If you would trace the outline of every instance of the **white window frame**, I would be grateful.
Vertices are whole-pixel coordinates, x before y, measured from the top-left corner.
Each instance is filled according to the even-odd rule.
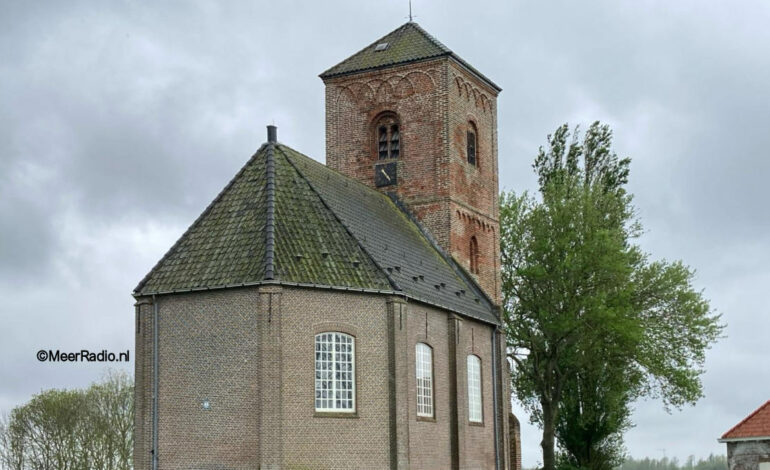
[[[316,334],[314,342],[315,383],[314,392],[315,412],[356,413],[356,375],[355,352],[355,336],[340,332],[330,331]],[[343,346],[347,344],[339,342],[341,338],[350,339],[350,361],[339,361],[338,353],[347,354],[348,351],[337,351],[337,345]],[[338,390],[339,382],[336,375],[340,373],[349,372],[350,389]],[[350,407],[338,407],[336,395],[338,391],[350,393],[350,397],[343,398]],[[350,364],[350,371],[339,371],[343,364]],[[323,382],[330,383],[331,387],[326,389],[320,387]],[[323,375],[331,373],[331,380],[324,380]],[[324,390],[330,395],[325,398],[320,396]],[[319,345],[319,341],[323,344],[328,346],[326,351]],[[325,401],[327,406],[319,406],[319,401]],[[324,353],[331,355],[330,359],[324,357]],[[326,362],[326,368],[318,367]]]
[[[416,395],[417,413],[418,417],[434,418],[433,377],[433,351],[432,347],[425,343],[416,343],[415,350]]]
[[[483,405],[481,375],[481,359],[475,355],[467,355],[467,375],[468,405],[468,415],[470,423],[483,423]]]

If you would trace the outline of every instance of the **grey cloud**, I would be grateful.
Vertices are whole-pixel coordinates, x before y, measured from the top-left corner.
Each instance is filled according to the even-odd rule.
[[[0,290],[6,300],[0,307],[0,320],[13,334],[0,347],[0,409],[5,410],[42,388],[80,385],[98,377],[99,368],[56,369],[29,360],[36,344],[95,345],[118,349],[132,344],[133,312],[129,291],[264,140],[264,124],[277,123],[280,140],[322,161],[324,151],[323,85],[316,75],[406,21],[406,5],[348,0],[337,2],[4,2],[0,19]],[[770,328],[768,312],[761,298],[770,277],[766,182],[770,176],[766,123],[770,121],[770,33],[766,27],[770,6],[764,1],[714,2],[508,2],[481,0],[472,5],[455,0],[444,2],[413,2],[417,22],[504,88],[499,101],[500,186],[519,191],[536,187],[530,165],[537,148],[559,124],[604,120],[616,130],[616,150],[633,158],[631,189],[648,233],[639,242],[656,257],[679,258],[698,269],[698,282],[730,325],[725,339],[710,353],[704,380],[707,396],[694,408],[666,416],[657,402],[639,403],[628,441],[632,456],[660,456],[659,448],[682,458],[720,450],[714,438],[765,400],[770,370],[760,369],[750,386],[737,390],[731,385],[766,361],[764,332]],[[539,433],[522,414],[525,467],[537,464]],[[93,245],[79,246],[87,235]]]

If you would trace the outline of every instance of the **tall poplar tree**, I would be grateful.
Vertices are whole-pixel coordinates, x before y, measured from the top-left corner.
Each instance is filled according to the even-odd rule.
[[[555,469],[556,430],[564,410],[587,410],[589,405],[599,412],[585,419],[608,415],[619,417],[615,440],[624,428],[628,404],[638,396],[661,397],[666,407],[694,403],[702,394],[701,376],[706,349],[718,338],[723,327],[705,299],[692,285],[693,271],[680,262],[653,261],[633,242],[642,232],[627,188],[630,158],[619,158],[611,149],[612,135],[610,128],[597,122],[589,127],[581,141],[578,131],[572,136],[566,123],[549,136],[547,148],[540,148],[533,166],[539,182],[539,197],[503,192],[500,206],[503,304],[510,360],[513,364],[512,383],[516,395],[543,430],[542,445],[544,470]]]

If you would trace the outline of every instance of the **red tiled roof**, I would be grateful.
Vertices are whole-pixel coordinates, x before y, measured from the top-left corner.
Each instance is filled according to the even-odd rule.
[[[736,439],[745,438],[770,437],[770,400],[769,400],[761,406],[724,434],[720,439]]]

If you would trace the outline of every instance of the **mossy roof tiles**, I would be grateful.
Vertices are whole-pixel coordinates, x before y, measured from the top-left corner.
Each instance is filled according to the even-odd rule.
[[[267,283],[283,283],[398,294],[492,323],[498,323],[492,304],[479,288],[455,262],[437,247],[410,216],[388,197],[281,144],[265,144],[249,161],[135,289],[136,296]],[[267,220],[274,220],[272,257],[266,255],[269,250]],[[274,185],[268,185],[268,159],[275,170]],[[268,218],[268,192],[274,201],[274,217]],[[273,278],[268,277],[266,269],[269,259],[273,260]]]
[[[319,75],[323,79],[414,62],[428,60],[444,56],[450,57],[498,91],[502,90],[493,82],[428,33],[415,22],[410,21],[399,27],[353,55]]]

